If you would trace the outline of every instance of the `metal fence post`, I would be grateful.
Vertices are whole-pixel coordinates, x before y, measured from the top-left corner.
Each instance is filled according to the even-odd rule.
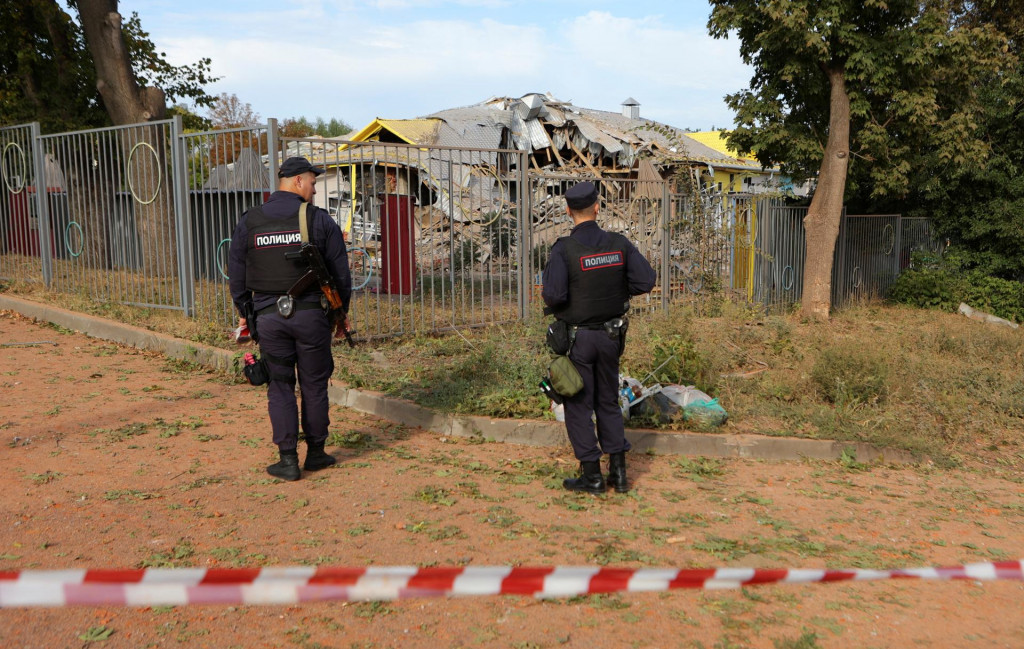
[[[276,118],[269,118],[267,123],[268,141],[267,147],[268,155],[268,166],[269,180],[268,184],[272,192],[278,190],[278,156],[280,143],[279,138],[278,122]]]
[[[526,321],[533,283],[532,252],[532,211],[526,197],[532,195],[528,190],[528,168],[529,162],[526,152],[518,152],[517,177],[518,195],[516,199],[519,215],[519,239],[517,266],[517,275],[519,310],[519,317],[521,321]]]
[[[672,199],[668,181],[663,179],[662,185],[661,242],[661,306],[664,313],[668,313],[672,288],[670,259],[671,253],[671,234],[670,229],[671,225]]]
[[[190,211],[187,198],[184,142],[182,116],[174,115],[171,124],[170,146],[171,150],[171,165],[170,180],[173,186],[173,197],[175,217],[176,244],[179,273],[179,282],[182,308],[187,316],[191,317],[195,316],[195,286],[193,272],[193,235],[191,229]]]
[[[53,273],[53,251],[51,245],[52,240],[49,213],[49,197],[47,181],[45,171],[45,158],[43,158],[40,126],[39,122],[31,122],[30,127],[30,138],[32,165],[32,176],[35,188],[35,200],[38,229],[41,269],[44,283],[49,288],[51,284]]]

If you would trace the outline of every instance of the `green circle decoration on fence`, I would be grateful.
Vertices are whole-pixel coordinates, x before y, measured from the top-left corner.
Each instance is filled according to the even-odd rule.
[[[694,262],[688,267],[685,283],[689,290],[694,293],[699,293],[703,285],[703,273],[702,269],[698,263]]]
[[[888,224],[883,228],[882,235],[883,245],[886,249],[885,253],[887,256],[893,254],[895,247],[895,234],[892,224]]]
[[[65,248],[71,256],[76,258],[80,256],[84,248],[84,234],[80,225],[75,221],[70,221],[65,228]],[[73,250],[70,244],[72,226],[77,230],[78,234],[79,244],[77,252]]]
[[[225,243],[230,244],[231,240],[230,238],[223,238],[218,245],[215,254],[215,261],[217,264],[218,271],[225,280],[229,279],[229,275],[224,270],[227,264],[218,263],[222,260],[221,251]]]
[[[350,274],[352,281],[352,290],[359,290],[363,288],[370,282],[373,272],[372,262],[366,250],[362,248],[356,247],[348,250]]]
[[[782,277],[783,289],[788,291],[792,289],[795,281],[795,269],[791,265],[787,265],[783,270]]]
[[[25,186],[24,178],[27,173],[27,160],[23,149],[20,144],[13,142],[9,142],[4,148],[2,158],[2,170],[4,182],[8,189],[14,194],[19,194],[24,190]],[[21,174],[17,174],[9,173],[14,171],[14,164],[8,165],[8,153],[12,148],[20,157]],[[16,189],[11,180],[13,175],[21,183]]]
[[[146,205],[153,203],[157,199],[162,182],[162,174],[160,168],[159,158],[154,148],[148,142],[139,142],[133,146],[129,155],[126,165],[126,175],[130,191],[133,198],[141,204]],[[155,187],[152,196],[147,200],[142,200],[138,195],[132,179],[131,167],[132,159],[136,152],[140,147],[144,147],[149,150],[150,154],[154,160],[154,167],[157,172],[157,178]]]

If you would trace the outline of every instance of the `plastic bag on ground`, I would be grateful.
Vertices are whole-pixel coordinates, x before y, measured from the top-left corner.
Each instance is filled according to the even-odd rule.
[[[698,428],[712,428],[720,426],[727,420],[728,415],[724,408],[718,402],[716,398],[709,401],[700,401],[694,402],[683,408],[684,421],[691,422],[695,424]]]
[[[685,408],[691,404],[702,401],[707,402],[712,401],[712,397],[693,386],[682,386],[672,384],[663,386],[662,392],[667,397],[682,408]]]
[[[669,423],[680,416],[686,422],[691,423],[698,428],[713,428],[721,425],[727,420],[727,413],[717,400],[692,386],[671,385],[660,386],[641,402],[631,407],[631,415],[648,417],[659,423]]]
[[[556,421],[560,422],[564,422],[564,405],[556,402],[552,400],[550,403],[550,408],[554,417]]]
[[[645,387],[637,380],[631,377],[619,374],[619,405],[623,415],[624,419],[629,419],[632,413],[632,409],[644,400],[661,389],[659,384],[649,387]]]

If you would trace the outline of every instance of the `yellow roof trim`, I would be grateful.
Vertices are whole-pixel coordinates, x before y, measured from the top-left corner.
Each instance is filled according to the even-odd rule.
[[[356,133],[347,137],[348,140],[361,142],[367,140],[381,130],[382,125],[378,117],[362,129]]]
[[[441,120],[437,118],[422,119],[378,120],[382,126],[409,144],[416,145],[432,144],[436,138],[437,130]]]
[[[715,131],[695,132],[687,132],[685,135],[714,150],[728,155],[743,161],[751,161],[755,159],[752,153],[740,154],[733,149],[729,147],[727,143],[728,131],[724,130],[719,130]]]
[[[381,130],[386,130],[394,134],[407,144],[414,145],[432,144],[436,136],[438,126],[441,120],[437,118],[421,119],[384,119],[378,117],[358,132],[347,139],[351,141],[362,142],[369,141],[379,134]]]

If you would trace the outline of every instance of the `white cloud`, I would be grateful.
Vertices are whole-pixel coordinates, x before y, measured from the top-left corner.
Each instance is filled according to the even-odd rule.
[[[376,8],[384,10],[400,9],[423,8],[435,8],[450,5],[465,7],[494,8],[500,8],[510,6],[511,4],[510,0],[374,0],[371,4]]]
[[[732,119],[721,97],[746,86],[750,73],[739,60],[737,41],[714,41],[701,30],[670,27],[661,17],[623,18],[601,10],[550,24],[510,23],[491,18],[473,19],[454,11],[454,18],[401,19],[401,14],[385,21],[348,0],[305,0],[279,12],[240,12],[231,16],[203,15],[208,31],[176,29],[176,35],[159,39],[171,62],[182,65],[207,55],[213,62],[213,73],[224,78],[209,88],[210,93],[232,92],[264,117],[340,117],[358,128],[374,117],[414,117],[450,107],[471,104],[495,95],[517,96],[530,92],[546,92],[585,107],[619,111],[621,101],[630,95],[641,102],[641,115],[682,127],[728,126]],[[404,1],[421,7],[431,4],[452,4],[452,0],[377,0],[377,4]],[[304,24],[300,38],[280,26]],[[497,0],[462,0],[483,6]]]
[[[750,78],[747,69],[739,60],[737,40],[715,40],[701,29],[675,29],[662,27],[660,17],[637,19],[615,17],[609,13],[595,11],[572,20],[566,31],[567,42],[579,56],[585,56],[595,65],[618,74],[626,74],[673,87],[703,90],[722,87],[723,82],[743,85]]]

